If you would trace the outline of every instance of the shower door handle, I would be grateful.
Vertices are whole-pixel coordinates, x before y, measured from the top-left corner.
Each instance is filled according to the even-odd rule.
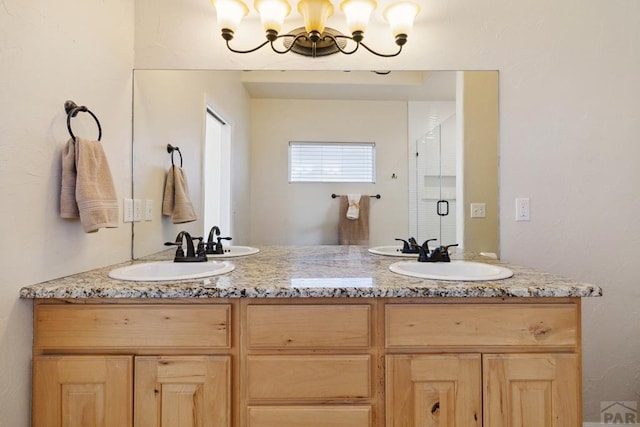
[[[439,200],[437,203],[437,214],[440,216],[447,216],[449,213],[449,202],[445,200]],[[442,208],[444,205],[445,209]]]

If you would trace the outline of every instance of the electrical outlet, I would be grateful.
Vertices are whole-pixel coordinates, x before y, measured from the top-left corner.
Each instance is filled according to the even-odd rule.
[[[141,200],[139,199],[134,199],[133,202],[133,222],[137,222],[141,221],[142,213],[142,209]]]
[[[131,199],[124,199],[124,204],[123,221],[126,222],[133,222],[133,200]]]
[[[484,203],[471,203],[470,206],[470,210],[471,210],[470,214],[471,218],[485,218],[486,216],[486,204]]]
[[[145,221],[151,221],[153,217],[153,200],[149,199],[148,199],[146,200],[145,201]]]
[[[516,221],[530,221],[530,202],[529,198],[516,198]]]

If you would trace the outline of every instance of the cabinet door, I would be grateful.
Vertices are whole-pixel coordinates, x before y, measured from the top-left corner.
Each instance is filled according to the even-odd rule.
[[[545,427],[575,427],[581,425],[579,366],[578,357],[573,354],[517,354],[512,355],[483,355],[485,389],[484,387],[484,424],[493,427],[524,427],[528,426]]]
[[[135,427],[230,427],[230,356],[171,356],[161,357],[135,357],[135,409]]]
[[[387,356],[386,363],[387,376],[386,395],[387,411],[386,418],[388,427],[434,427],[457,426],[472,427],[481,425],[481,358],[477,353],[467,355],[399,355]]]
[[[132,356],[40,356],[33,359],[33,427],[132,427]]]

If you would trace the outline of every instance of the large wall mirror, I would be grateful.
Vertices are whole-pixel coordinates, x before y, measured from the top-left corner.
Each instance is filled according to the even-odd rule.
[[[350,71],[255,71],[135,70],[134,75],[133,183],[134,197],[150,207],[150,215],[134,223],[133,252],[135,258],[164,250],[163,242],[173,240],[180,229],[205,238],[211,225],[216,225],[238,245],[312,245],[337,244],[338,202],[331,194],[381,195],[370,203],[370,245],[394,245],[394,239],[415,236],[419,241],[437,237],[441,244],[459,243],[468,251],[498,253],[498,71]],[[290,141],[341,142],[374,142],[376,154],[376,178],[374,183],[289,183],[288,167]],[[179,154],[173,153],[173,163],[182,164],[197,221],[178,223],[161,212],[166,173],[172,163],[167,144],[181,148]],[[484,207],[472,216],[471,204]],[[444,200],[449,215],[442,215]]]

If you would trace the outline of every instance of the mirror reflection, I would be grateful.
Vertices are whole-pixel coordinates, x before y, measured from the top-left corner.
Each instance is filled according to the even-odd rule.
[[[136,258],[163,250],[163,242],[173,240],[180,229],[205,238],[213,225],[219,226],[223,235],[232,237],[232,245],[317,245],[338,243],[339,201],[330,195],[381,195],[369,201],[369,245],[394,245],[394,238],[438,239],[438,244],[458,243],[467,250],[498,253],[497,155],[498,125],[498,71],[394,71],[388,72],[288,71],[135,70],[134,75],[133,183],[134,195],[147,208],[141,222],[134,222],[133,253]],[[290,142],[371,143],[375,145],[375,182],[289,182],[289,146]],[[189,197],[198,219],[181,224],[161,212],[167,172],[173,163],[166,145],[179,147]]]

